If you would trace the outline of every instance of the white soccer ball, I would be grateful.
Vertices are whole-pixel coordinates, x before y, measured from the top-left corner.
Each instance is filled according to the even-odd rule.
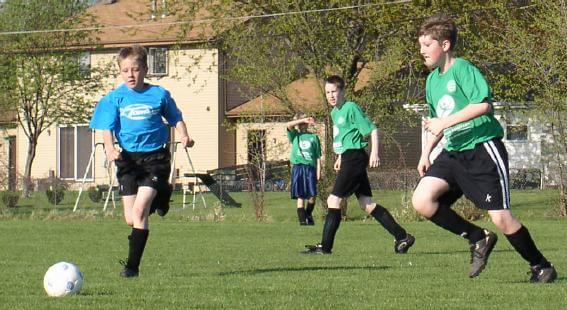
[[[50,266],[45,274],[43,284],[44,282],[44,288],[47,294],[52,297],[60,297],[77,294],[81,290],[84,279],[82,274],[78,267],[72,263],[60,262]]]

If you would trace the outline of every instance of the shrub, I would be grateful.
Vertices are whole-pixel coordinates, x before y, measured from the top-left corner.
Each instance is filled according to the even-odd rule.
[[[88,195],[91,201],[96,203],[101,201],[102,197],[102,191],[97,187],[91,186],[93,187],[89,187],[88,191]]]
[[[17,192],[9,191],[5,191],[1,193],[1,200],[4,205],[9,208],[13,208],[16,207],[17,204],[19,199],[19,195]]]
[[[63,199],[65,194],[65,188],[62,186],[54,186],[49,188],[45,191],[45,192],[49,202],[52,204],[56,205],[60,203]]]
[[[469,221],[473,221],[485,219],[486,213],[483,209],[478,208],[469,200],[463,197],[455,203],[453,207],[457,213],[458,213],[465,219]]]

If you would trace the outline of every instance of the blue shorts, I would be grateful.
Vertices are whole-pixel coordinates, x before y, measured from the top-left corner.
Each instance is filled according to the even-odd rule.
[[[308,199],[312,197],[316,197],[317,193],[316,181],[316,172],[315,167],[308,165],[298,164],[293,166],[291,178],[291,198],[294,199],[300,198],[303,199]]]

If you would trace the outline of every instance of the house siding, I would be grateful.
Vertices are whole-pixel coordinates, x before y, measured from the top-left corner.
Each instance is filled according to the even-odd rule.
[[[248,161],[248,144],[247,139],[249,130],[266,130],[266,159],[270,161],[289,160],[289,155],[291,151],[291,146],[287,137],[287,130],[285,123],[277,122],[267,122],[263,123],[240,123],[236,125],[236,158],[237,164],[246,164]],[[324,148],[324,130],[322,126],[318,126],[313,132],[317,133],[321,141],[322,151]]]
[[[188,128],[189,135],[196,141],[195,146],[189,150],[192,162],[198,172],[218,168],[220,163],[219,137],[220,133],[219,124],[222,107],[219,95],[218,60],[218,53],[216,49],[181,49],[176,51],[170,50],[168,56],[169,75],[160,77],[148,76],[146,82],[159,85],[170,91],[183,115]],[[32,178],[43,178],[48,177],[50,171],[57,171],[58,153],[57,126],[53,126],[39,136],[37,152],[32,169]],[[98,146],[94,156],[94,183],[99,184],[108,184],[109,180],[103,147]],[[117,49],[111,49],[91,53],[91,63],[94,67],[108,64],[114,67],[116,72],[116,61]],[[18,172],[23,174],[28,143],[22,129],[18,128]],[[105,81],[106,88],[96,95],[95,101],[122,83],[117,73]],[[178,152],[175,165],[181,174],[192,171],[184,152]],[[96,131],[94,142],[99,144],[103,141],[101,131]],[[174,138],[179,141],[177,131]],[[84,171],[79,173],[81,179]]]

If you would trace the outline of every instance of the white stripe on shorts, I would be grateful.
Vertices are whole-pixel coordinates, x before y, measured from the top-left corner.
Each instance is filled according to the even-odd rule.
[[[503,203],[503,209],[509,209],[510,205],[509,187],[508,180],[508,175],[506,172],[506,167],[502,158],[496,146],[493,141],[488,141],[483,143],[483,145],[495,164],[499,175],[500,183],[502,191]]]

